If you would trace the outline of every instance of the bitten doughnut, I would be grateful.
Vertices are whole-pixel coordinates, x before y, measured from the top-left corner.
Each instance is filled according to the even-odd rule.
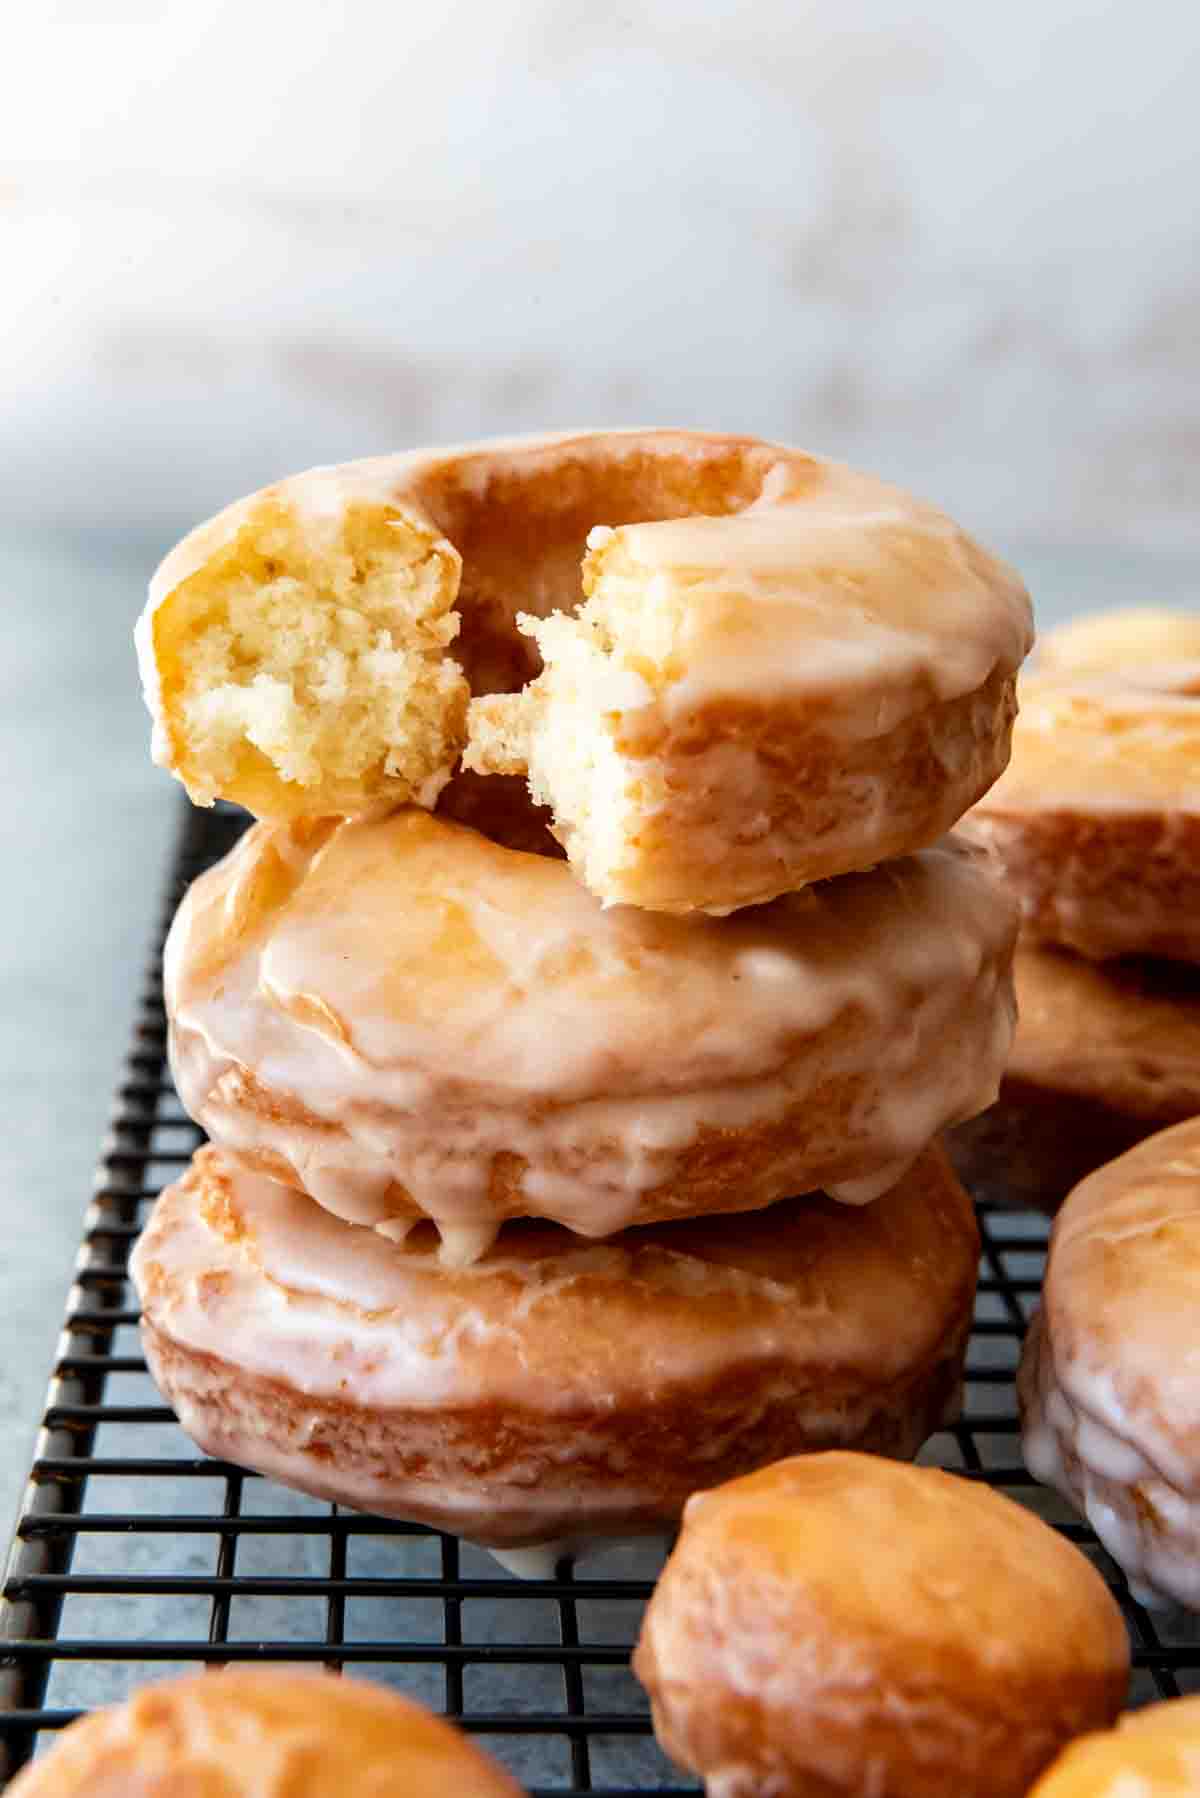
[[[1119,1717],[1115,1729],[1089,1734],[1068,1746],[1034,1788],[1029,1798],[1193,1798],[1200,1789],[1200,1696],[1161,1702]]]
[[[1125,1694],[1131,1654],[1121,1613],[1089,1561],[1031,1513],[987,1488],[956,1476],[842,1452],[780,1462],[688,1501],[680,1538],[649,1604],[632,1665],[651,1697],[655,1734],[672,1759],[703,1777],[713,1798],[1020,1798],[1061,1746],[1079,1731],[1112,1722]]]
[[[537,643],[545,671],[519,694],[474,701],[468,764],[486,771],[528,772],[534,798],[552,808],[555,830],[582,879],[605,899],[670,911],[727,909],[761,901],[812,880],[864,868],[929,843],[958,821],[968,793],[984,792],[1007,762],[1014,674],[1032,639],[1027,597],[1017,578],[933,510],[869,477],[781,453],[753,504],[737,515],[599,527],[589,535],[580,612],[520,617],[520,628]]]
[[[165,986],[173,1064],[182,1103],[209,1135],[252,1167],[298,1187],[341,1216],[397,1234],[422,1214],[437,1220],[450,1259],[470,1259],[508,1216],[541,1215],[590,1237],[658,1219],[753,1208],[819,1186],[854,1204],[885,1191],[936,1131],[992,1102],[1012,1034],[1013,903],[965,851],[948,846],[718,921],[603,907],[560,861],[504,848],[475,832],[411,807],[380,820],[257,828],[183,900],[165,950]]]
[[[1153,955],[1200,962],[1200,663],[1179,663],[1109,675],[1033,676],[1021,685],[1021,707],[1009,769],[964,823],[971,836],[989,847],[1022,906],[1025,932],[1031,939],[1060,944],[1096,960],[1127,955]]]
[[[318,1672],[272,1668],[226,1668],[145,1686],[124,1702],[79,1719],[65,1730],[49,1753],[24,1769],[8,1788],[11,1798],[282,1798],[332,1798],[339,1793],[378,1798],[522,1798],[522,1788],[462,1733],[418,1704],[374,1684]]]
[[[1066,1199],[1052,1231],[1041,1305],[1026,1341],[1019,1372],[1025,1459],[1031,1473],[1075,1502],[1139,1594],[1200,1610],[1200,1384],[1196,1377],[1197,1314],[1200,1307],[1200,1118],[1161,1131],[1083,1181]]]
[[[690,1492],[787,1453],[847,1444],[907,1457],[957,1412],[979,1251],[973,1209],[940,1150],[929,1149],[895,1190],[869,1208],[846,1208],[817,1195],[752,1214],[641,1228],[596,1245],[549,1224],[514,1223],[469,1271],[443,1268],[428,1226],[400,1245],[335,1218],[295,1191],[234,1169],[209,1147],[158,1201],[132,1259],[148,1364],[187,1432],[206,1450],[338,1503],[452,1530],[500,1551],[662,1529],[676,1521]]]
[[[1018,1019],[1012,1051],[995,1106],[949,1131],[947,1142],[958,1173],[978,1196],[1055,1211],[1068,1192],[1087,1174],[1157,1130],[1200,1113],[1200,971],[1174,962],[1133,959],[1097,964],[1060,950],[1019,944],[1014,961]]]
[[[157,756],[201,803],[231,798],[265,819],[356,813],[409,801],[432,807],[465,746],[468,695],[476,695],[468,762],[480,771],[528,774],[579,874],[602,897],[669,911],[726,911],[921,847],[939,837],[995,779],[1008,758],[1015,672],[1031,642],[1030,602],[1018,578],[934,510],[880,481],[756,439],[683,431],[634,431],[548,437],[383,458],[303,474],[244,500],[186,538],[157,571],[137,639]],[[539,670],[546,672],[523,696],[505,699]]]
[[[1037,655],[1038,671],[1108,673],[1120,674],[1134,665],[1168,666],[1184,662],[1200,662],[1200,614],[1182,614],[1159,608],[1131,608],[1083,616],[1039,637]]]

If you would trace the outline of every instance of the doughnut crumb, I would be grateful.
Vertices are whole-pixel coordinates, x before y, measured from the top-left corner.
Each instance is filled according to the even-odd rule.
[[[1008,758],[1016,670],[1031,644],[1031,606],[1020,580],[935,511],[886,484],[776,445],[698,431],[560,434],[410,453],[309,470],[235,504],[184,538],[157,569],[135,636],[156,757],[204,803],[231,799],[266,821],[369,815],[414,800],[431,809],[469,739],[466,773],[528,782],[581,881],[605,904],[720,916],[908,853],[941,837],[997,778]]]
[[[522,633],[536,640],[544,671],[518,693],[488,696],[471,702],[464,765],[481,773],[525,774],[534,803],[552,809],[552,831],[568,851],[585,884],[609,902],[621,896],[624,883],[637,866],[639,820],[670,802],[656,762],[633,759],[617,744],[616,729],[623,715],[648,704],[671,678],[686,608],[684,594],[664,578],[649,580],[632,559],[618,532],[599,526],[591,532],[584,567],[585,602],[573,616],[558,611],[544,618],[521,614],[516,621]]]
[[[359,505],[304,518],[275,498],[261,501],[226,545],[174,591],[155,626],[170,647],[162,693],[175,758],[192,798],[207,805],[220,795],[249,805],[261,816],[352,814],[379,802],[433,804],[453,767],[464,731],[467,687],[461,668],[444,653],[457,635],[458,559],[451,546],[382,505]]]

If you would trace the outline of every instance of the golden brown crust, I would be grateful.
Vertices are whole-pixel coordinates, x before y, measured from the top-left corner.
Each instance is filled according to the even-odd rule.
[[[282,1180],[357,1223],[434,1216],[442,1227],[483,1226],[526,1214],[551,1216],[586,1235],[703,1212],[753,1210],[794,1192],[876,1182],[850,1199],[874,1197],[945,1124],[974,1112],[993,1098],[1013,1023],[1008,968],[1016,910],[973,859],[951,845],[721,921],[602,907],[558,861],[513,852],[437,817],[413,810],[306,833],[259,825],[187,894],[170,934],[164,973],[173,1065],[184,1106],[244,1166]]]
[[[567,800],[555,797],[556,829],[583,878],[605,901],[719,914],[925,846],[949,829],[1006,765],[1013,713],[1013,675],[1032,638],[1028,598],[1017,577],[930,507],[872,478],[759,439],[690,431],[592,432],[462,446],[312,470],[250,496],[189,535],[158,569],[137,637],[157,756],[202,804],[223,796],[277,822],[329,812],[352,817],[404,802],[433,806],[463,747],[468,686],[487,721],[538,672],[540,656],[516,624],[573,614],[593,576],[580,571],[589,534],[715,526],[722,534],[715,565],[742,610],[741,620],[717,618],[680,546],[686,628],[653,677],[615,707],[578,687],[570,701],[567,737],[581,744],[599,724],[605,754],[628,760],[629,791],[596,793],[594,835],[623,839],[629,876],[609,879],[578,848],[582,832]],[[468,765],[483,774],[535,772],[529,760],[476,737]],[[730,676],[728,650],[753,640],[775,652]],[[647,656],[616,633],[625,675]],[[763,519],[783,525],[780,542],[762,542]],[[672,693],[650,703],[660,675]],[[659,579],[646,567],[639,576],[649,593]]]
[[[760,702],[724,700],[691,710],[682,728],[627,729],[615,739],[623,754],[660,761],[670,802],[647,813],[636,834],[637,868],[609,898],[663,911],[687,911],[697,904],[697,844],[725,842],[720,902],[728,908],[760,903],[791,887],[869,867],[928,845],[944,835],[1001,775],[1008,762],[1012,724],[1016,713],[1015,677],[997,670],[979,689],[951,700],[929,700],[879,736],[849,742],[818,703],[795,709]],[[696,758],[727,743],[754,760],[761,781],[755,809],[731,812],[728,793],[695,778]],[[861,854],[847,853],[844,837],[860,816],[863,826]],[[879,784],[887,784],[886,823],[879,824]],[[762,813],[771,816],[770,832],[762,832]]]
[[[627,1228],[707,1216],[753,1213],[778,1202],[799,1145],[814,1145],[805,1167],[807,1191],[868,1178],[879,1169],[877,1154],[860,1133],[876,1103],[878,1081],[872,1072],[842,1074],[819,1083],[777,1119],[733,1129],[701,1125],[694,1140],[677,1152],[671,1176],[639,1197]],[[336,1135],[339,1126],[314,1116],[299,1100],[269,1091],[248,1069],[225,1075],[222,1105],[236,1101],[243,1140],[254,1132],[256,1122],[291,1125]],[[499,1223],[538,1215],[537,1188],[528,1186],[529,1163],[519,1155],[501,1152],[492,1159],[487,1195],[487,1213]],[[221,1145],[232,1161],[303,1192],[306,1173],[296,1160],[266,1144],[236,1147],[228,1140]],[[402,1183],[391,1179],[374,1187],[380,1211],[391,1217],[416,1221],[426,1216]],[[579,1157],[549,1149],[537,1172],[558,1182],[579,1168]],[[865,1038],[860,1019],[847,1018],[828,1034],[831,1048]],[[175,1028],[173,1054],[187,1055],[184,1033]]]
[[[737,512],[758,497],[767,474],[782,460],[816,481],[825,465],[801,453],[746,436],[659,428],[645,431],[587,432],[493,441],[365,460],[291,476],[235,503],[189,533],[165,558],[152,583],[141,634],[157,633],[178,589],[227,550],[257,511],[270,506],[298,516],[369,504],[386,505],[430,535],[432,547],[463,563],[457,600],[464,627],[454,649],[476,693],[514,691],[537,670],[537,654],[514,627],[517,609],[538,614],[575,607],[581,596],[581,564],[589,532],[598,522],[615,525]],[[155,676],[157,644],[142,658],[151,712],[161,721],[166,697]]]
[[[1028,938],[1063,945],[1095,960],[1134,954],[1200,961],[1200,665],[1185,662],[1145,668],[1135,660],[1119,672],[1035,675],[1021,681],[1011,763],[1002,778],[964,821],[964,829],[988,846],[1022,906]]]
[[[751,438],[683,430],[561,434],[408,453],[308,471],[269,486],[235,503],[185,536],[157,569],[136,634],[145,698],[154,722],[154,757],[182,779],[195,799],[211,804],[212,780],[195,760],[184,710],[184,650],[206,616],[192,589],[222,571],[261,586],[283,573],[319,583],[311,550],[338,520],[345,521],[347,554],[364,520],[378,514],[403,526],[463,623],[449,652],[475,693],[512,691],[537,672],[537,653],[514,626],[517,609],[541,613],[574,606],[581,597],[580,566],[589,529],[598,522],[623,523],[737,511],[756,497],[769,470],[783,459],[817,472],[821,463]],[[352,780],[323,779],[316,789],[283,777],[261,749],[246,741],[237,773],[217,794],[279,822],[314,815],[358,815],[382,803],[399,804],[421,795],[378,765]],[[449,776],[464,739],[468,684],[448,684],[442,699],[442,779]],[[426,796],[430,804],[439,783],[435,777]]]
[[[493,1408],[439,1409],[432,1423],[428,1408],[369,1414],[347,1402],[318,1400],[178,1344],[143,1322],[143,1347],[154,1380],[206,1454],[252,1467],[316,1497],[453,1533],[501,1550],[596,1537],[650,1534],[676,1525],[690,1494],[780,1457],[849,1446],[866,1453],[911,1460],[925,1441],[959,1414],[968,1325],[947,1338],[944,1354],[906,1380],[879,1387],[869,1400],[838,1382],[819,1389],[785,1363],[740,1367],[631,1413],[579,1409],[550,1420]],[[564,1478],[563,1451],[576,1431],[586,1448],[570,1453],[571,1478]],[[642,1469],[635,1488],[623,1494],[622,1467]],[[464,1471],[479,1490],[463,1492]]]
[[[947,1133],[947,1145],[961,1178],[978,1196],[1054,1211],[1078,1180],[1158,1129],[1200,1113],[1200,973],[1179,963],[1133,959],[1097,964],[1062,951],[1024,943],[1013,958],[1019,1017],[1011,1056],[996,1105]]]
[[[1031,1472],[1078,1503],[1136,1591],[1163,1594],[1190,1609],[1200,1610],[1200,1504],[1197,1500],[1197,1470],[1200,1466],[1200,1395],[1190,1374],[1194,1352],[1197,1278],[1200,1273],[1200,1117],[1157,1133],[1088,1176],[1071,1192],[1054,1221],[1039,1313],[1026,1339],[1018,1381],[1024,1455]]]
[[[1192,1696],[1162,1702],[1122,1716],[1113,1730],[1089,1734],[1068,1746],[1033,1789],[1029,1798],[1189,1798],[1196,1792],[1196,1770],[1200,1762],[1200,1697]]]
[[[598,523],[614,525],[736,513],[758,497],[767,474],[782,461],[817,478],[823,465],[804,454],[751,437],[699,431],[662,429],[643,431],[594,432],[471,445],[398,459],[397,502],[425,514],[462,555],[463,571],[458,602],[464,625],[456,649],[475,694],[514,691],[538,671],[537,651],[514,627],[517,609],[542,616],[556,609],[572,610],[582,597],[581,565],[589,531]]]
[[[993,852],[1005,879],[1021,901],[1024,931],[1030,940],[1062,945],[1097,961],[1129,955],[1157,956],[1200,963],[1200,815],[1166,809],[1161,813],[1108,810],[1094,815],[1072,808],[1006,809],[1000,798],[989,796],[968,820],[970,832]]]
[[[64,1731],[52,1751],[19,1774],[10,1789],[15,1798],[320,1798],[351,1792],[362,1798],[519,1798],[522,1790],[500,1767],[450,1724],[401,1696],[363,1681],[283,1668],[225,1669],[144,1687],[123,1703],[81,1719]]]
[[[466,765],[491,773],[528,771],[534,793],[554,807],[554,827],[580,877],[606,901],[672,912],[724,912],[911,851],[943,833],[1001,772],[1008,758],[1015,671],[1030,641],[1027,599],[1016,577],[927,506],[853,471],[783,456],[758,500],[734,519],[699,518],[594,532],[584,572],[586,602],[576,616],[522,617],[546,660],[543,673],[520,693],[476,698],[471,709]]]
[[[935,1470],[835,1454],[777,1464],[691,1501],[681,1535],[648,1609],[633,1667],[650,1694],[657,1736],[674,1759],[706,1777],[713,1792],[855,1798],[867,1789],[898,1798],[1019,1798],[1066,1739],[1115,1717],[1128,1680],[1129,1646],[1120,1613],[1091,1564],[1032,1515],[986,1488]]]
[[[689,1493],[785,1454],[846,1445],[907,1457],[957,1410],[979,1244],[972,1208],[941,1154],[931,1149],[895,1191],[868,1208],[851,1209],[820,1198],[787,1202],[750,1218],[673,1224],[592,1245],[550,1225],[512,1226],[470,1271],[440,1268],[426,1240],[394,1245],[329,1217],[300,1197],[248,1187],[214,1150],[201,1151],[183,1183],[162,1197],[134,1258],[148,1364],[189,1431],[209,1452],[257,1467],[315,1494],[512,1547],[575,1533],[643,1532],[676,1521]]]

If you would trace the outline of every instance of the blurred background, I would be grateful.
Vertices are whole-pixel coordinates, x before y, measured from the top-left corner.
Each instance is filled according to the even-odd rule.
[[[1200,555],[1200,115],[1196,100],[1200,9],[1184,0],[1117,6],[1073,0],[925,0],[460,0],[441,7],[369,0],[46,0],[6,26],[0,85],[0,586],[2,599],[0,988],[6,997],[0,1187],[10,1217],[5,1329],[22,1353],[0,1355],[0,1468],[34,1412],[173,825],[176,789],[150,767],[128,636],[149,570],[177,533],[243,491],[305,465],[420,443],[555,426],[673,422],[759,432],[864,464],[939,501],[1023,567],[1044,621],[1101,603],[1195,602]]]
[[[6,239],[0,361],[10,400],[0,421],[6,518],[45,529],[95,527],[161,540],[233,495],[298,466],[418,442],[585,422],[677,422],[778,434],[888,470],[994,533],[1141,543],[1194,542],[1200,529],[1200,264],[1197,259],[1197,8],[1186,3],[1011,0],[1001,8],[944,0],[458,0],[442,7],[305,0],[44,0],[23,22],[0,113]]]

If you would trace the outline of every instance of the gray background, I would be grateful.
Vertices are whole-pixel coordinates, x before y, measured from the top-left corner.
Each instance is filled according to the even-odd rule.
[[[1045,621],[1095,604],[1195,599],[1200,552],[1200,257],[1195,206],[1200,140],[1194,85],[1200,14],[1191,4],[1016,0],[1002,8],[893,0],[464,0],[453,8],[251,0],[53,0],[27,12],[0,65],[0,974],[0,1530],[15,1504],[175,818],[175,788],[150,767],[128,636],[150,567],[179,530],[244,489],[304,464],[428,441],[572,424],[675,422],[760,431],[864,463],[941,501],[1024,568]]]

